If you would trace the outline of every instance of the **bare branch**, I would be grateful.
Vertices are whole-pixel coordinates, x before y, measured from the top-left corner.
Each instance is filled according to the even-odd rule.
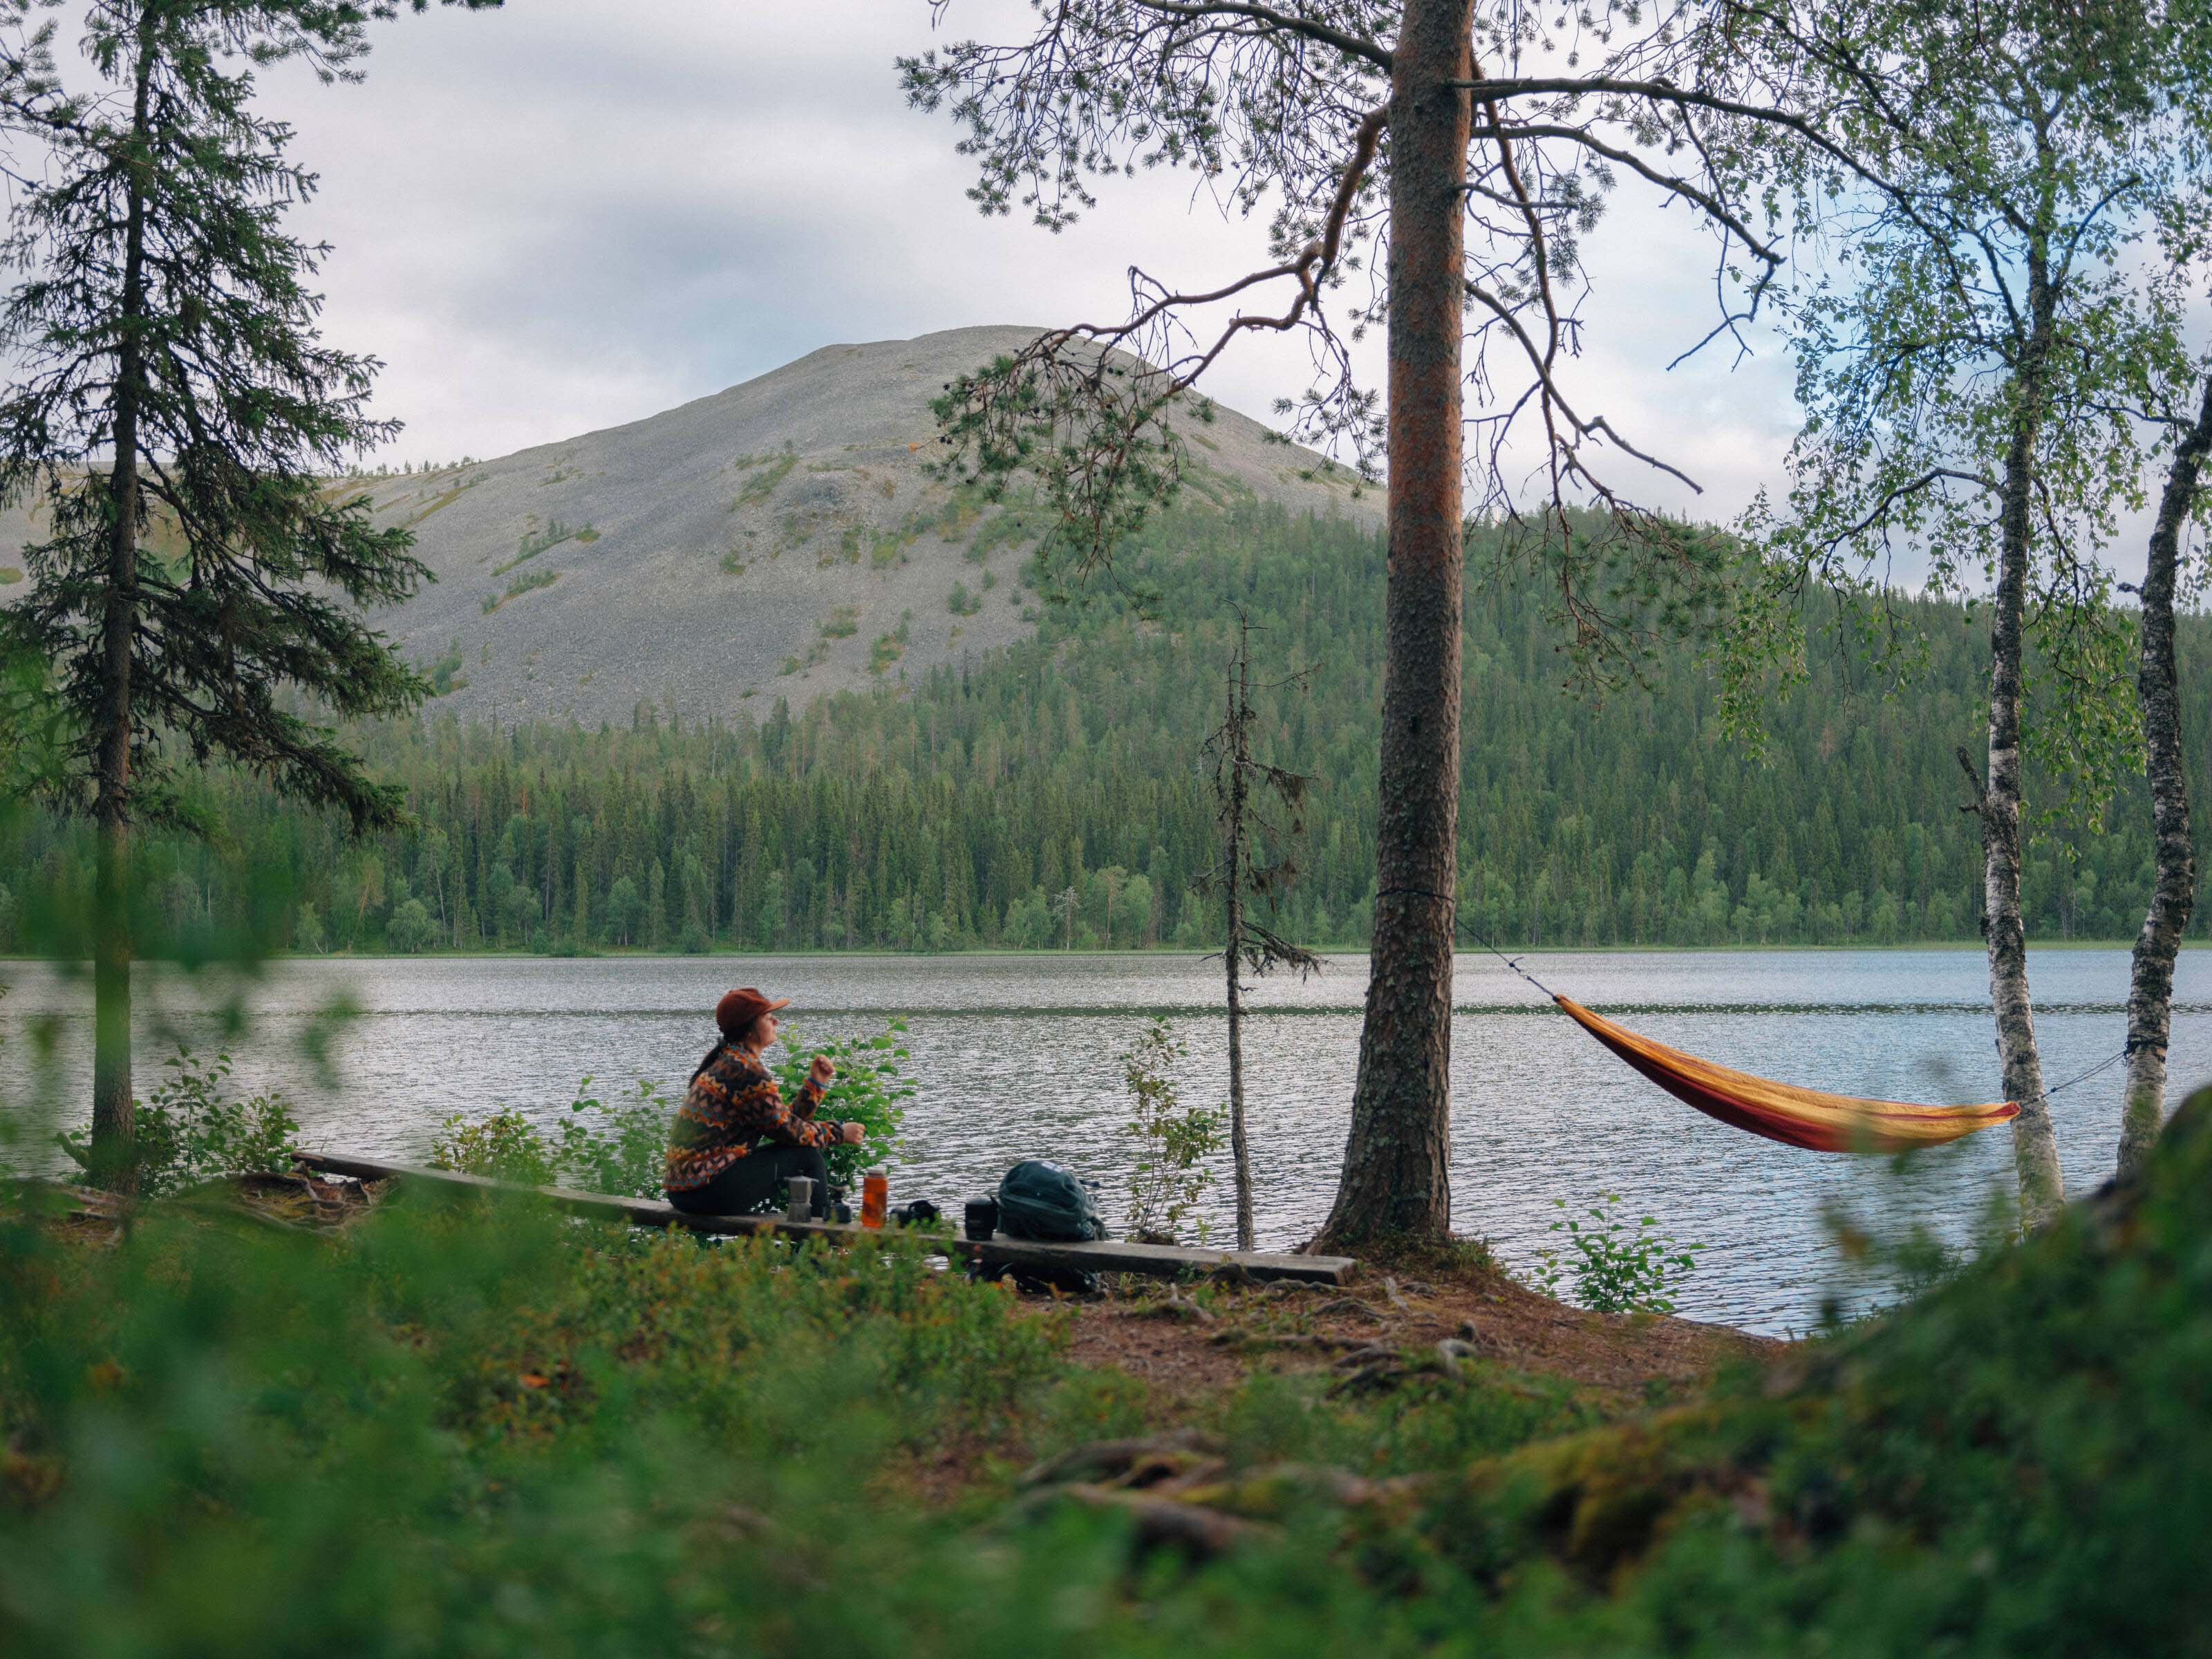
[[[1363,59],[1387,73],[1393,68],[1394,57],[1387,48],[1363,37],[1355,36],[1316,21],[1261,5],[1223,0],[1214,3],[1181,3],[1176,0],[1132,0],[1140,9],[1162,15],[1193,20],[1215,16],[1240,16],[1254,19],[1276,29],[1334,47],[1346,55]]]

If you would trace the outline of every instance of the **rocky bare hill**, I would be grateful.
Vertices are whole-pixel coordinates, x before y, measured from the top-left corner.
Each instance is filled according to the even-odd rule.
[[[936,437],[928,403],[947,380],[1032,337],[1033,330],[987,326],[870,344],[829,346],[766,375],[653,417],[461,468],[372,481],[379,522],[408,525],[437,580],[382,621],[408,655],[453,686],[440,706],[465,717],[626,721],[641,701],[691,719],[733,714],[747,698],[805,700],[820,692],[915,679],[930,666],[1011,641],[1033,626],[1035,599],[1016,580],[1037,526],[1017,508],[984,507],[925,476]],[[1352,474],[1276,441],[1252,420],[1223,410],[1210,425],[1191,427],[1195,474],[1186,500],[1225,503],[1247,491],[1297,509],[1373,518],[1380,498],[1354,495]]]

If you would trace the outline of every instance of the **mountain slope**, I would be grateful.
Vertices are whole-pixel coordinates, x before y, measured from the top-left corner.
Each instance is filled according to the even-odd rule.
[[[691,718],[730,714],[755,693],[791,698],[897,680],[1032,632],[1035,614],[1015,575],[1034,538],[1018,512],[982,508],[923,474],[937,447],[929,402],[952,377],[1031,338],[1035,330],[984,326],[890,342],[826,347],[769,374],[647,419],[465,467],[370,481],[379,523],[407,525],[438,580],[380,622],[414,661],[443,666],[447,708],[465,719],[627,720],[641,700]],[[1258,422],[1225,410],[1191,438],[1197,471],[1188,499],[1202,503],[1252,497],[1370,522],[1379,498],[1354,496],[1348,471],[1302,478],[1322,459],[1273,441]]]

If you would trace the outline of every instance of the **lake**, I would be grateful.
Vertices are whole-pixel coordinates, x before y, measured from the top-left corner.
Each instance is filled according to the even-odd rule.
[[[1048,1155],[1103,1182],[1118,1218],[1128,1143],[1120,1058],[1152,1012],[1170,1015],[1190,1050],[1178,1080],[1186,1104],[1224,1097],[1225,1040],[1218,964],[1188,956],[949,957],[318,959],[283,963],[240,992],[229,1037],[211,988],[166,976],[141,982],[142,1093],[161,1044],[180,1036],[205,1049],[228,1041],[240,1084],[289,1092],[310,1146],[404,1157],[421,1154],[445,1115],[507,1104],[550,1122],[588,1072],[601,1092],[647,1077],[680,1085],[712,1038],[711,1005],[732,984],[757,984],[795,1000],[790,1013],[808,1034],[866,1032],[908,1014],[918,1082],[893,1199],[928,1196],[947,1208],[988,1191],[1016,1158]],[[1822,1218],[1832,1203],[1884,1231],[1917,1217],[1964,1238],[1994,1184],[2010,1182],[2009,1131],[1990,1130],[1909,1162],[1811,1153],[1746,1136],[1692,1112],[1629,1072],[1490,956],[1458,962],[1453,1053],[1455,1226],[1527,1267],[1559,1212],[1611,1190],[1702,1254],[1681,1297],[1684,1314],[1778,1334],[1808,1329],[1829,1292],[1855,1304],[1881,1288],[1855,1282]],[[1976,1102],[2000,1095],[1981,953],[1948,951],[1553,952],[1526,958],[1545,982],[1657,1038],[1723,1063],[1832,1091],[1909,1100]],[[1281,1247],[1311,1236],[1329,1208],[1348,1121],[1366,959],[1341,955],[1313,978],[1263,981],[1248,1031],[1248,1096],[1261,1243]],[[40,1096],[88,1109],[90,1030],[87,985],[33,964],[0,964],[15,991],[0,1006],[0,1107],[19,1121]],[[2125,951],[2047,949],[2031,959],[2046,1078],[2055,1085],[2117,1053],[2124,1037]],[[2121,1081],[2116,1066],[2052,1102],[2069,1188],[2086,1191],[2111,1173]],[[2212,1073],[2212,954],[2180,960],[2172,1058],[2176,1093]],[[336,1086],[325,1086],[302,1046],[341,999],[359,1010],[330,1039]],[[1212,1195],[1218,1236],[1230,1226],[1226,1168]]]

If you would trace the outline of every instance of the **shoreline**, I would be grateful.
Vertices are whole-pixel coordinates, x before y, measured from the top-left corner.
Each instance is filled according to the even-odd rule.
[[[1202,959],[1219,957],[1218,950],[1194,947],[1097,950],[1020,950],[979,946],[940,951],[869,949],[716,950],[690,952],[617,947],[586,951],[540,952],[515,949],[425,951],[415,953],[278,951],[252,959],[262,962],[311,962],[396,963],[416,960],[623,961],[904,960],[934,962],[977,958],[1033,960]],[[1983,951],[1978,939],[1888,944],[1606,945],[1506,947],[1508,956],[1554,958],[1573,956],[1648,955],[1692,957],[1727,954],[1898,954]],[[2029,941],[2029,953],[2070,951],[2130,951],[2134,939]],[[0,955],[0,965],[73,963],[89,969],[88,958]],[[1334,945],[1311,947],[1323,957],[1367,954],[1366,945]],[[2185,954],[2212,947],[2212,940],[2184,940],[2179,948]],[[1456,951],[1466,957],[1490,954],[1479,946]],[[137,960],[160,963],[168,959],[145,956]]]

